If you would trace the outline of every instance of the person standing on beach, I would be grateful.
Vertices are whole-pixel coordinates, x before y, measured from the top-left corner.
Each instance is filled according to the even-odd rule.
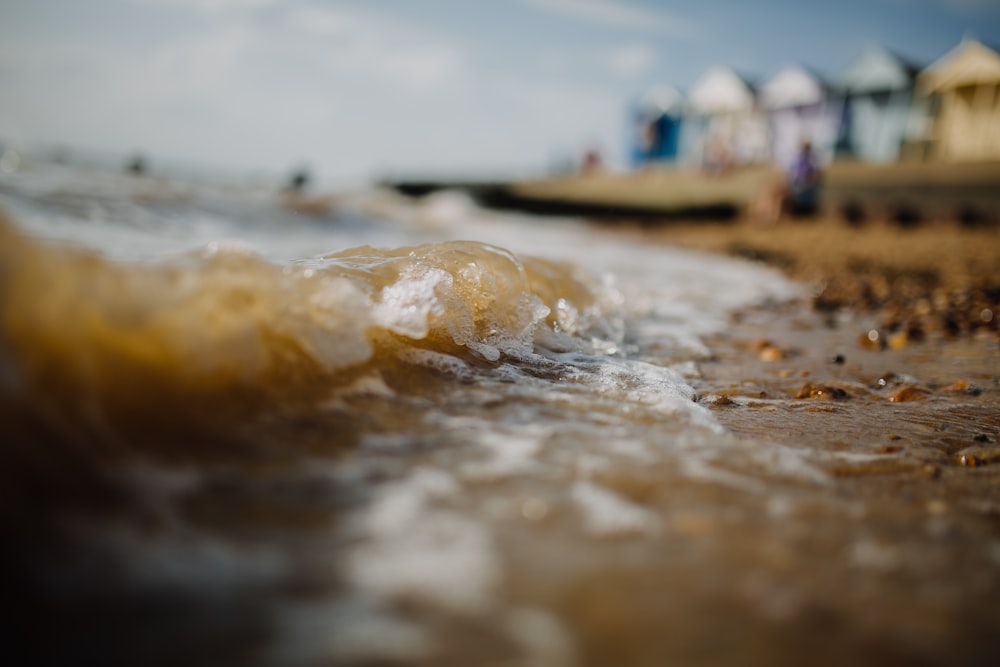
[[[789,177],[789,187],[786,205],[792,215],[812,214],[818,210],[821,175],[812,150],[811,142],[803,141],[799,152],[792,165]]]
[[[794,216],[815,214],[819,207],[819,194],[821,179],[821,172],[816,162],[810,141],[803,141],[799,152],[787,171],[762,189],[751,205],[751,215],[757,220],[767,223],[776,223],[785,213]]]

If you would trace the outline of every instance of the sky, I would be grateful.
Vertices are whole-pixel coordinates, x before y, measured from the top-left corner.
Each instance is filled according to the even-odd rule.
[[[351,187],[386,177],[484,178],[539,173],[595,147],[612,166],[625,163],[629,103],[656,84],[688,88],[712,65],[727,65],[762,81],[786,64],[799,63],[834,78],[867,46],[882,45],[922,66],[942,56],[966,35],[1000,45],[1000,0],[840,0],[836,2],[709,0],[0,0],[0,144],[95,149],[121,155],[143,153],[155,168],[158,161],[279,174],[306,166],[320,184]]]

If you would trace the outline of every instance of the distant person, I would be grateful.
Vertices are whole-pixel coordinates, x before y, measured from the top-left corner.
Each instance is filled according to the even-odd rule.
[[[309,172],[304,168],[300,168],[293,172],[288,184],[287,190],[292,193],[300,193],[304,191],[309,184],[311,178]]]
[[[762,222],[775,223],[785,214],[796,216],[812,215],[818,211],[821,181],[821,171],[817,164],[810,141],[804,141],[792,163],[784,174],[766,186],[751,205],[751,215]]]
[[[786,202],[789,212],[793,215],[810,215],[818,211],[821,178],[821,174],[809,141],[804,141],[791,167],[788,180],[788,189]]]
[[[126,167],[126,172],[136,176],[142,176],[147,172],[148,166],[145,158],[141,155],[136,155],[127,162]]]
[[[601,171],[602,167],[602,159],[600,153],[597,149],[589,149],[585,153],[581,169],[582,173],[587,174],[592,174]]]
[[[647,163],[653,160],[657,156],[660,151],[662,140],[659,123],[655,120],[650,120],[642,124],[640,128],[640,141],[641,161]]]

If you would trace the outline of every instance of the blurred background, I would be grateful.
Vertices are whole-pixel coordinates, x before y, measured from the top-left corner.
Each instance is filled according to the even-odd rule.
[[[350,188],[389,175],[410,173],[510,177],[549,172],[577,161],[587,150],[599,153],[607,167],[623,167],[634,161],[635,102],[664,85],[688,92],[714,66],[728,66],[755,83],[765,81],[793,62],[835,81],[866,48],[881,47],[922,69],[971,36],[987,44],[1000,43],[1000,4],[994,0],[845,0],[838,3],[618,0],[407,1],[237,0],[0,0],[0,146],[103,155],[122,163],[130,155],[145,154],[152,162],[248,173],[278,173],[305,168],[322,186]]]

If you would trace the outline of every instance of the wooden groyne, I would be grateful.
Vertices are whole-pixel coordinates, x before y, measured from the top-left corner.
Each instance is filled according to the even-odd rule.
[[[421,197],[439,190],[453,189],[467,192],[485,207],[534,213],[608,220],[624,219],[650,221],[681,219],[730,219],[755,217],[762,203],[779,191],[783,176],[776,168],[765,166],[749,166],[714,174],[682,169],[654,169],[629,173],[597,173],[508,181],[405,180],[381,183],[409,196]],[[1000,221],[1000,163],[901,163],[882,165],[841,162],[824,169],[820,214],[842,218],[855,225],[879,219],[908,225],[930,220],[953,221],[965,224],[995,224]]]

